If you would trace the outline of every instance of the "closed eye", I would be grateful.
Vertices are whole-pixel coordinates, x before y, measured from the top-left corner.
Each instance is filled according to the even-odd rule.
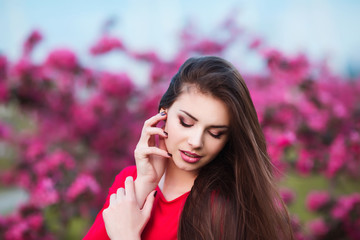
[[[183,118],[180,117],[179,120],[180,120],[180,124],[185,127],[188,128],[192,126],[193,126],[193,125],[185,123],[183,119]]]
[[[218,139],[222,138],[220,137],[225,133],[223,132],[216,134],[209,132],[209,134],[213,137],[217,139]]]

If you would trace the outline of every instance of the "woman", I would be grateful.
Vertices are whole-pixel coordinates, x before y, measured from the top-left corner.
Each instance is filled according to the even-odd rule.
[[[228,62],[218,57],[210,57],[190,58],[183,64],[173,78],[168,89],[161,99],[159,106],[160,113],[145,122],[139,142],[135,150],[136,167],[128,167],[119,174],[109,193],[108,199],[85,239],[107,239],[109,233],[110,239],[260,239],[293,239],[289,218],[283,203],[273,182],[272,165],[267,153],[265,140],[247,87],[238,71]],[[157,127],[163,120],[166,125]]]

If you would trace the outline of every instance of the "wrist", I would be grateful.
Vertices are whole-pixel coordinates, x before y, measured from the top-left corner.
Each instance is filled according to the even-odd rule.
[[[142,208],[145,202],[145,200],[149,193],[154,190],[157,186],[157,181],[156,183],[152,182],[145,181],[140,178],[136,178],[135,182],[134,180],[135,189],[135,193],[137,202],[139,207]]]
[[[145,177],[138,176],[135,180],[134,182],[136,186],[143,187],[141,188],[151,189],[151,190],[155,189],[158,184],[159,180],[151,179],[149,179]]]
[[[133,235],[128,235],[124,236],[126,235],[116,238],[111,238],[111,240],[141,240],[140,234],[135,234]]]

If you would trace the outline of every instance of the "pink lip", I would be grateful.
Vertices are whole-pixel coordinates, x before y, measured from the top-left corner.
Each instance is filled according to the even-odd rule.
[[[184,151],[180,150],[180,153],[183,160],[189,163],[194,163],[198,162],[201,158],[201,156],[197,155],[197,154],[186,151]],[[185,153],[192,155],[194,157],[187,156]]]

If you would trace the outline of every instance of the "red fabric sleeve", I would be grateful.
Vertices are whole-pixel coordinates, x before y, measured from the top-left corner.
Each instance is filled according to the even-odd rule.
[[[109,204],[110,195],[116,192],[118,188],[123,187],[124,187],[124,184],[126,177],[131,176],[135,179],[136,179],[136,166],[131,166],[125,168],[117,175],[113,184],[110,188],[109,191],[106,201],[103,207],[98,214],[95,220],[95,221],[83,239],[84,240],[109,240],[109,238],[106,232],[104,223],[102,215],[103,210],[107,208]]]

